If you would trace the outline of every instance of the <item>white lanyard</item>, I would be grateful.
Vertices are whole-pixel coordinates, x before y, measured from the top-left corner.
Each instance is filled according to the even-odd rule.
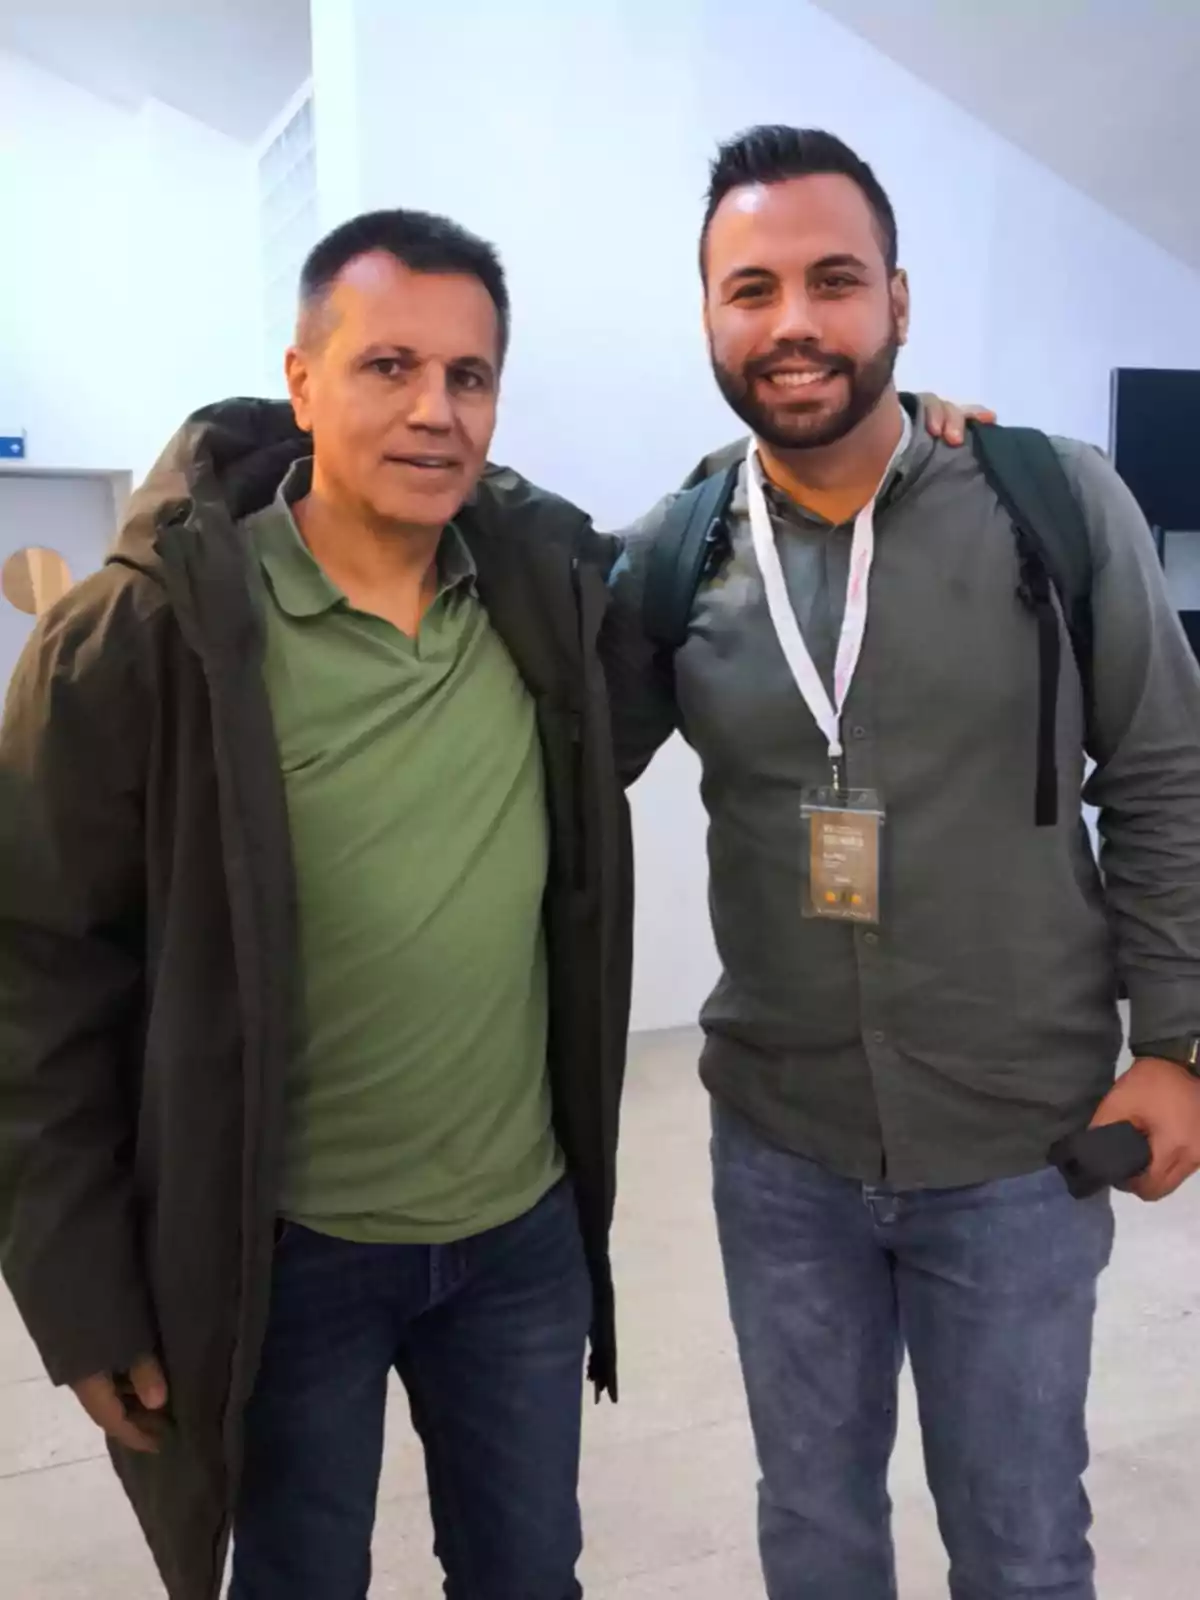
[[[840,768],[844,751],[841,734],[842,713],[861,654],[866,629],[869,581],[875,547],[874,508],[879,495],[912,437],[912,424],[905,411],[902,436],[872,498],[857,515],[854,526],[844,615],[835,658],[834,697],[831,701],[804,640],[791,605],[765,495],[756,441],[752,439],[747,452],[747,492],[750,527],[755,554],[762,576],[768,608],[780,646],[799,691],[827,742],[835,770],[835,783],[840,788]]]

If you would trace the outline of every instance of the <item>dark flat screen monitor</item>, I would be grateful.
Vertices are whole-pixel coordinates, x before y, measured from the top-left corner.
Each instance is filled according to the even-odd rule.
[[[1183,627],[1195,655],[1200,661],[1200,610],[1186,610],[1179,613]]]
[[[1150,524],[1161,531],[1200,529],[1200,371],[1165,369],[1115,369],[1112,379],[1110,451],[1114,464],[1134,494]]]

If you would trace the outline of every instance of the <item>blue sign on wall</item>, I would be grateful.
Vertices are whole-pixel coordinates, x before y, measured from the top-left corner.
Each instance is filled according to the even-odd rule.
[[[26,452],[26,442],[24,433],[15,435],[0,435],[0,460],[11,459],[24,459]]]

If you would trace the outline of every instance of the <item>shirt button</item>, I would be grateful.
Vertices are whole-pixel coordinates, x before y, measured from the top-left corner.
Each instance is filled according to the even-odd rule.
[[[886,1037],[885,1033],[881,1030],[874,1030],[871,1035],[872,1042],[878,1045],[882,1045],[885,1041]]]
[[[857,740],[863,740],[866,736],[866,729],[861,725],[855,725],[852,729],[852,737]]]
[[[865,943],[869,946],[873,947],[879,945],[879,935],[874,932],[868,932],[865,936]]]

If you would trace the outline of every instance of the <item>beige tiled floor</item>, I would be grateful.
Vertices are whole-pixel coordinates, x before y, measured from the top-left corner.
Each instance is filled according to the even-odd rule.
[[[589,1542],[584,1574],[590,1600],[756,1600],[761,1594],[753,1548],[753,1462],[722,1296],[707,1194],[705,1105],[694,1074],[695,1040],[683,1034],[642,1041],[635,1052],[627,1103],[617,1251],[623,1339],[623,1402],[588,1412],[584,1499]],[[1093,1405],[1094,1471],[1103,1600],[1195,1600],[1200,1583],[1200,1179],[1183,1197],[1153,1211],[1122,1201],[1122,1237],[1105,1292]],[[149,1600],[160,1593],[95,1438],[68,1398],[50,1391],[7,1301],[0,1300],[0,1597],[4,1600]],[[375,1596],[430,1600],[441,1593],[430,1551],[419,1460],[400,1404],[393,1407],[378,1529]],[[944,1600],[943,1560],[924,1488],[909,1405],[894,1474],[903,1600]]]

